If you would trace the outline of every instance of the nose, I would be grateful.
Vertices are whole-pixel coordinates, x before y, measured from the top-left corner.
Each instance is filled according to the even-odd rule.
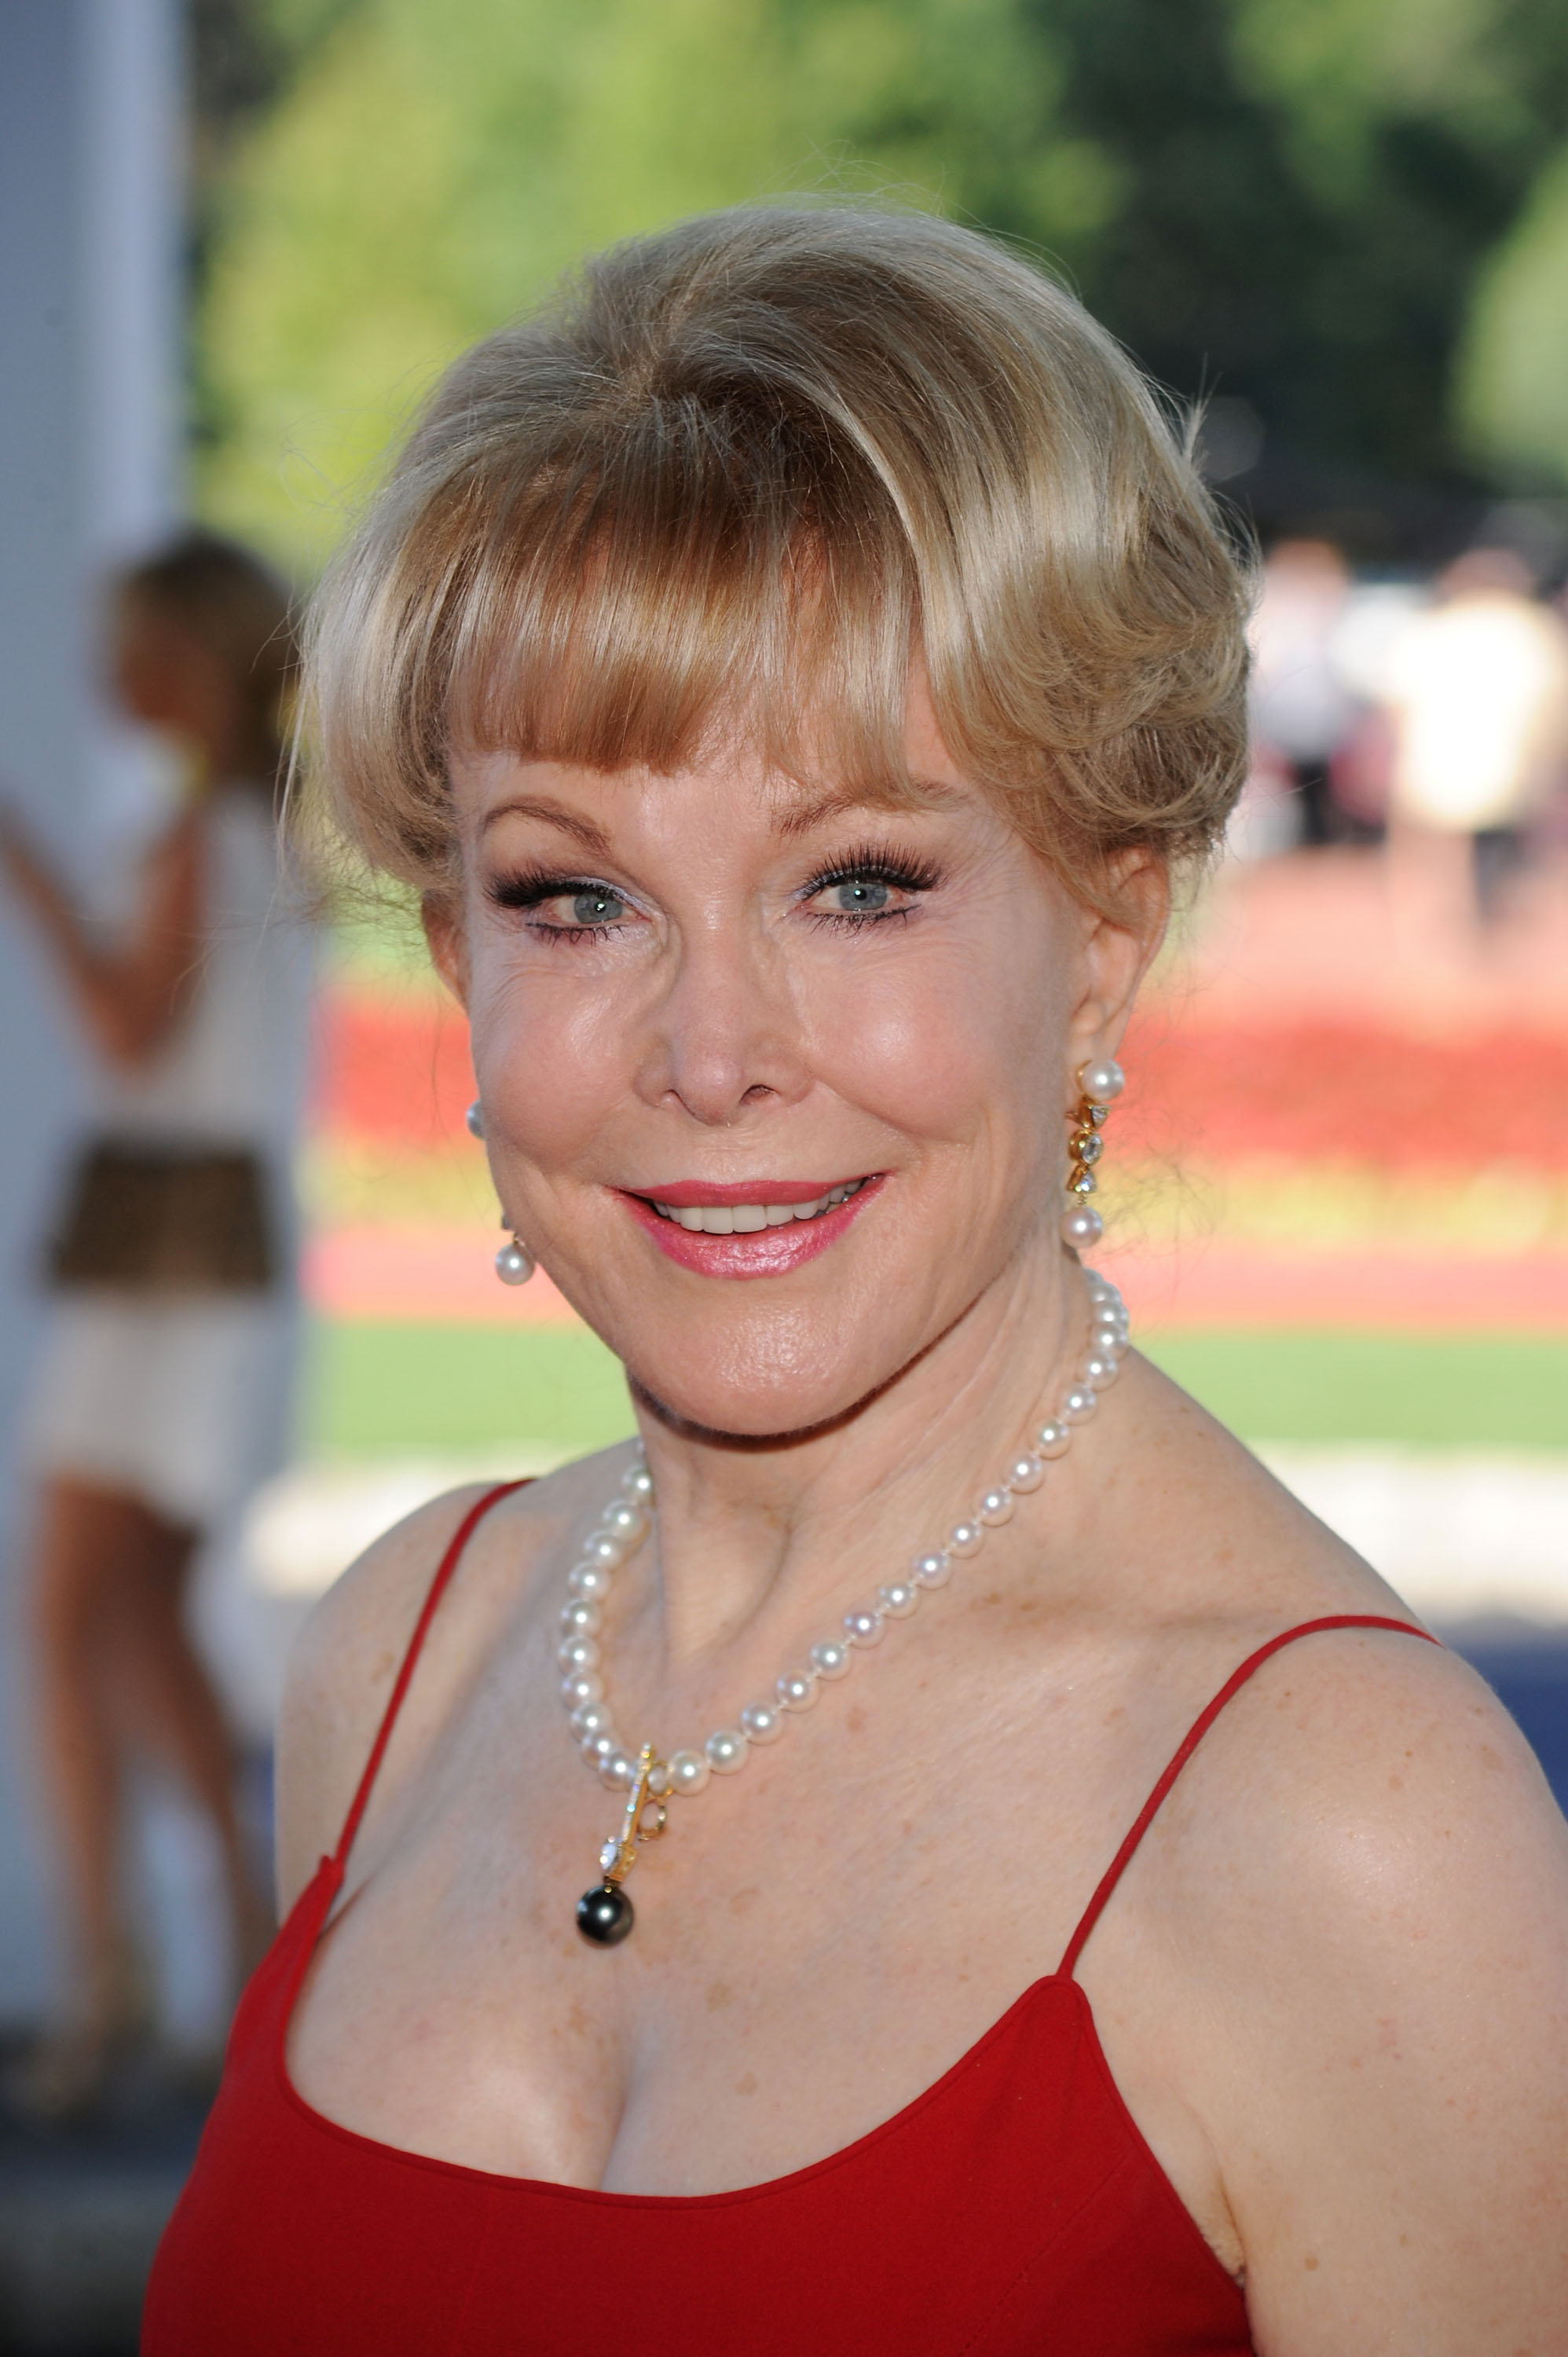
[[[792,992],[786,956],[760,934],[714,919],[672,946],[667,982],[659,1001],[648,1013],[646,1040],[639,1061],[638,1092],[651,1104],[678,1107],[704,1127],[726,1127],[767,1103],[798,1102],[811,1087],[811,1070],[800,1016]]]

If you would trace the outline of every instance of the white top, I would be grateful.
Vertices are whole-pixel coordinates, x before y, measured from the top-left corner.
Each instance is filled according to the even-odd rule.
[[[1556,616],[1512,593],[1481,591],[1436,608],[1412,622],[1392,651],[1388,694],[1401,723],[1393,787],[1397,809],[1432,825],[1458,831],[1507,824],[1532,816],[1559,783],[1568,749],[1568,640]]]
[[[278,833],[266,798],[241,787],[216,791],[202,808],[204,951],[197,986],[176,1029],[153,1058],[134,1070],[112,1069],[102,1082],[98,1114],[102,1126],[119,1135],[220,1146],[247,1146],[286,1169],[300,1129],[307,1073],[308,1022],[314,957],[314,931],[299,885],[280,856]]]

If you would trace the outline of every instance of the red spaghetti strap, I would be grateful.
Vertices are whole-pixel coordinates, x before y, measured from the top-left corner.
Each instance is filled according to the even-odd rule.
[[[1071,1977],[1083,1947],[1143,1838],[1193,1752],[1233,1696],[1274,1653],[1300,1639],[1321,1631],[1350,1628],[1387,1630],[1410,1635],[1435,1644],[1441,1641],[1411,1623],[1379,1616],[1340,1615],[1316,1619],[1282,1631],[1247,1657],[1200,1714],[1158,1781],[1090,1900],[1058,1965],[1058,1977]]]
[[[340,1870],[345,1865],[435,1610],[477,1524],[498,1501],[527,1483],[516,1480],[494,1486],[471,1506],[458,1524],[440,1561],[419,1615],[331,1861]]]

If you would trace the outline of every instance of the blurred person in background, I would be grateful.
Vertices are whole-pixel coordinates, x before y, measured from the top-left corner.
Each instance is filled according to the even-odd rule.
[[[92,1127],[62,1200],[48,1256],[56,1298],[25,1426],[24,1455],[39,1485],[32,1588],[43,1781],[77,1965],[68,2007],[13,2072],[11,2098],[34,2112],[67,2115],[92,2103],[127,2045],[151,2026],[146,1976],[135,1954],[122,1872],[123,1771],[133,1751],[171,1770],[210,1819],[221,1846],[237,1967],[253,1960],[268,1925],[236,1813],[235,1751],[219,1696],[187,1626],[189,1580],[200,1547],[285,1455],[295,1333],[293,1150],[302,1102],[311,938],[282,854],[277,809],[285,717],[295,659],[288,595],[268,569],[242,547],[192,531],[117,578],[109,602],[112,685],[126,715],[167,742],[188,773],[177,810],[146,849],[126,920],[112,929],[86,915],[13,814],[0,813],[0,857],[14,894],[34,921],[99,1071]]]
[[[1358,706],[1337,659],[1337,642],[1353,585],[1340,551],[1326,541],[1289,539],[1279,542],[1268,555],[1252,626],[1251,714],[1258,767],[1265,774],[1273,761],[1283,769],[1299,815],[1298,841],[1308,847],[1352,838],[1364,831],[1336,803],[1332,767],[1357,717]]]
[[[1436,604],[1408,624],[1390,651],[1384,695],[1393,726],[1389,834],[1390,879],[1396,922],[1410,946],[1442,956],[1466,952],[1506,904],[1506,885],[1527,857],[1530,829],[1543,814],[1561,784],[1568,751],[1568,632],[1555,612],[1534,598],[1530,570],[1511,550],[1479,548],[1458,559],[1438,578]]]

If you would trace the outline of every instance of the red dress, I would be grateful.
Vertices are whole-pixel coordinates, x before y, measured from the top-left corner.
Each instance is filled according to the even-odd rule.
[[[1337,1616],[1285,1631],[1244,1663],[1196,1723],[1102,1879],[1056,1974],[1036,1983],[933,2085],[885,2124],[825,2159],[755,2187],[689,2199],[601,2192],[491,2173],[398,2150],[331,2123],[303,2102],[287,2077],[285,2040],[296,1994],[344,1874],[349,1847],[432,1614],[474,1524],[499,1490],[465,1518],[435,1577],[336,1853],[322,1860],[244,1995],[231,2033],[223,2081],[191,2175],[156,2256],[144,2319],[143,2357],[1212,2357],[1251,2351],[1243,2298],[1196,2227],[1120,2098],[1073,1968],[1089,1932],[1187,1758],[1232,1694],[1274,1650],[1318,1630],[1364,1626],[1425,1633],[1375,1616]]]

